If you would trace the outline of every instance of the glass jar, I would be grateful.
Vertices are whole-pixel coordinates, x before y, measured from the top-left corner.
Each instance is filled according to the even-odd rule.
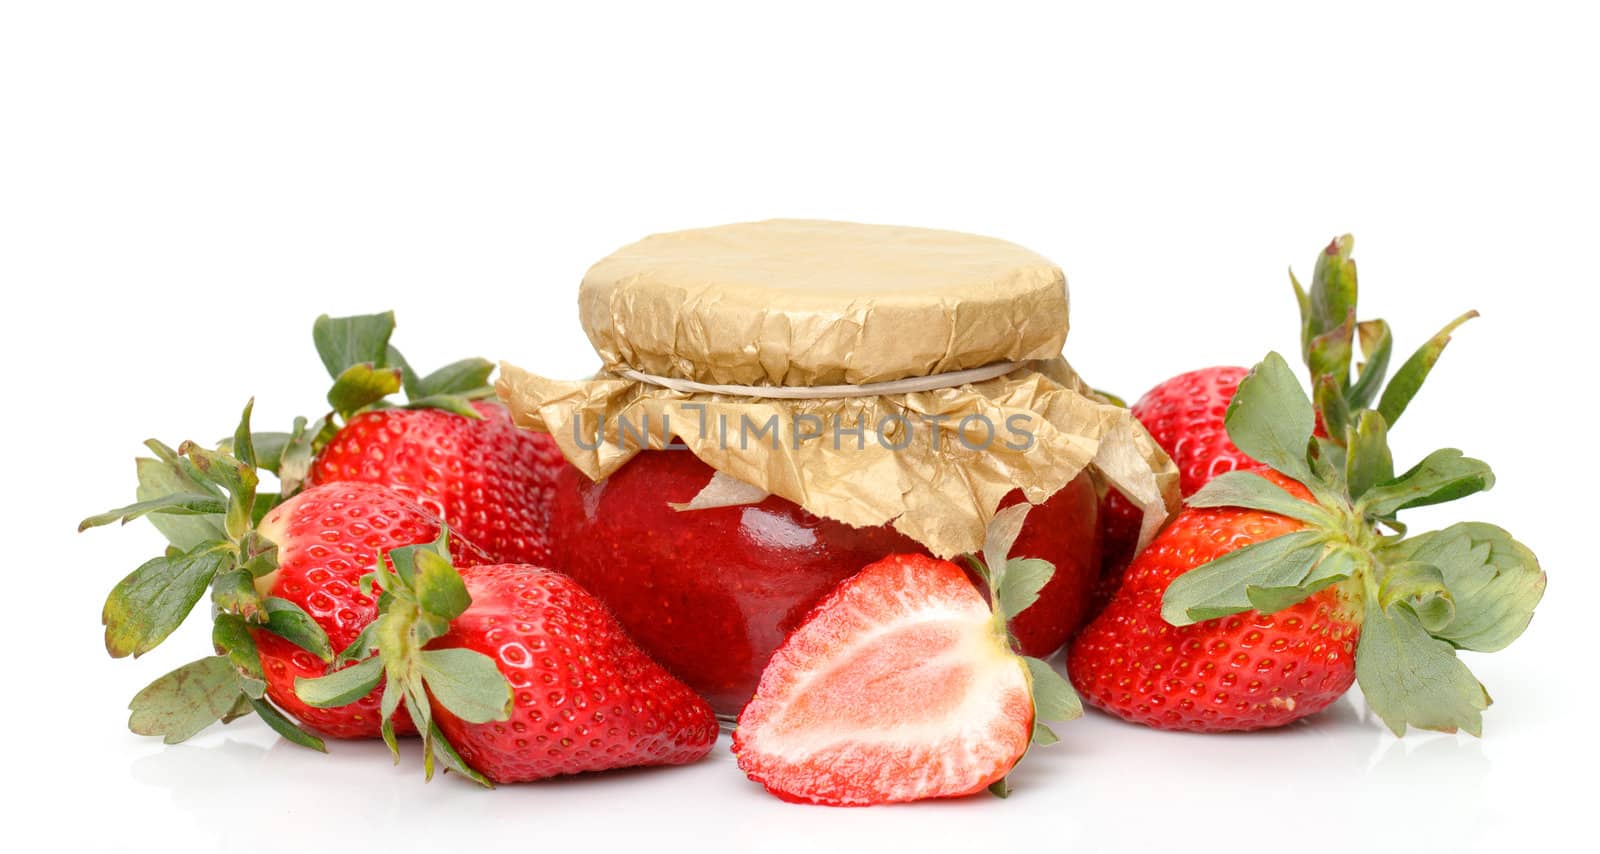
[[[923,552],[948,558],[980,552],[998,508],[1025,500],[1034,504],[1011,556],[1046,558],[1057,569],[1038,602],[1012,622],[1024,651],[1045,654],[1061,645],[1082,619],[1098,569],[1096,473],[1143,509],[1147,537],[1177,500],[1177,472],[1135,418],[1094,393],[1060,356],[1069,325],[1065,276],[1050,260],[1003,240],[944,231],[819,221],[774,220],[655,235],[619,250],[591,267],[578,290],[579,317],[602,368],[587,380],[556,380],[504,364],[497,388],[521,426],[550,433],[572,467],[561,476],[552,511],[553,563],[607,603],[643,648],[729,716],[748,699],[771,653],[825,592],[862,567],[892,553]]]
[[[794,503],[774,495],[750,505],[678,511],[669,504],[690,501],[706,484],[714,470],[686,451],[645,451],[598,483],[568,465],[558,482],[552,520],[556,565],[605,602],[634,638],[654,658],[707,699],[718,715],[736,715],[751,695],[772,652],[824,594],[869,563],[893,553],[928,552],[923,546],[887,526],[857,528],[809,513]],[[1060,647],[1083,618],[1099,566],[1096,491],[1084,474],[1031,511],[1012,555],[1047,559],[1057,571],[1034,605],[1014,620],[1011,626],[1025,654],[1043,656]],[[1004,506],[1023,500],[1021,492],[1012,492]]]

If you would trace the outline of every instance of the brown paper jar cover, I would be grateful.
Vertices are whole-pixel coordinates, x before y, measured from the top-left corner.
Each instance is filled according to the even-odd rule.
[[[948,231],[808,220],[773,220],[654,235],[617,251],[588,270],[579,291],[580,320],[603,363],[595,377],[574,382],[545,378],[505,363],[497,388],[521,426],[549,432],[570,462],[595,481],[613,472],[640,450],[681,444],[721,474],[693,506],[743,502],[776,493],[813,513],[857,526],[891,525],[943,557],[977,551],[1000,500],[1015,488],[1039,504],[1088,467],[1145,510],[1144,540],[1152,536],[1177,501],[1177,474],[1171,462],[1127,410],[1100,399],[1059,355],[1069,326],[1065,275],[1045,258],[1006,241]],[[709,384],[800,387],[874,383],[940,374],[1008,362],[1021,363],[1003,376],[954,387],[900,394],[791,400],[744,394],[685,393],[620,375],[623,369]],[[1023,424],[1031,443],[1006,427]]]

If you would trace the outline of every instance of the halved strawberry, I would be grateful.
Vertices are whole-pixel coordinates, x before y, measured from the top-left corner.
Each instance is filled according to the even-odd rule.
[[[1034,721],[1028,666],[1014,653],[983,596],[956,564],[916,555],[896,555],[870,565],[828,595],[775,654],[763,674],[754,698],[740,715],[732,743],[741,769],[782,799],[837,805],[860,805],[968,795],[1002,780],[1027,749]]]
[[[741,714],[732,744],[742,770],[782,799],[833,805],[865,805],[967,795],[986,788],[1003,797],[1007,791],[1004,777],[1033,743],[1050,744],[1059,739],[1041,720],[1070,720],[1083,714],[1081,704],[1067,680],[1043,660],[1020,655],[1009,621],[1033,604],[1056,570],[1047,560],[1009,557],[1031,505],[1019,504],[1000,510],[990,524],[981,555],[964,556],[973,574],[955,564],[919,555],[894,555],[869,565],[825,597],[773,655],[750,702]],[[987,587],[987,596],[973,582],[974,575]]]

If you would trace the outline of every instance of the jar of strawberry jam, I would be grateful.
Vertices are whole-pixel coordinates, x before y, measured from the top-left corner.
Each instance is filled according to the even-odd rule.
[[[1059,355],[1067,328],[1066,284],[1058,267],[1019,246],[989,238],[931,230],[812,221],[769,221],[657,235],[626,247],[591,268],[579,290],[580,315],[604,366],[592,379],[564,383],[505,365],[499,390],[524,427],[549,431],[568,460],[552,508],[553,563],[606,603],[642,647],[725,715],[735,715],[752,693],[770,654],[825,592],[867,564],[896,552],[920,552],[948,558],[978,551],[995,510],[1020,501],[1034,504],[1011,555],[1048,559],[1057,569],[1037,600],[1010,627],[1026,653],[1042,656],[1061,646],[1083,618],[1099,566],[1096,483],[1108,481],[1145,508],[1148,532],[1160,523],[1177,490],[1173,466],[1126,411],[1095,396]]]

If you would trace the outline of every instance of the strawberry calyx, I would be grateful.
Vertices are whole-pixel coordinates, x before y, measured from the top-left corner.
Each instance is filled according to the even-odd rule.
[[[1370,706],[1398,736],[1410,727],[1481,734],[1481,712],[1490,704],[1489,694],[1454,653],[1458,648],[1492,652],[1512,642],[1527,626],[1546,584],[1534,554],[1501,528],[1471,521],[1409,537],[1396,515],[1402,510],[1456,500],[1492,487],[1495,479],[1487,464],[1449,448],[1436,451],[1397,475],[1386,436],[1390,419],[1381,408],[1351,410],[1340,432],[1323,437],[1313,435],[1318,411],[1281,355],[1271,352],[1241,383],[1224,419],[1230,439],[1243,451],[1281,475],[1304,485],[1314,498],[1304,502],[1258,472],[1240,471],[1221,475],[1188,499],[1187,506],[1245,508],[1291,517],[1304,523],[1304,529],[1243,547],[1175,578],[1164,594],[1162,617],[1180,626],[1251,610],[1272,614],[1336,584],[1362,629],[1356,653],[1357,678]],[[1397,373],[1419,380],[1432,365]],[[1409,402],[1416,385],[1407,392],[1380,398]]]
[[[1291,270],[1289,276],[1300,309],[1302,356],[1310,374],[1312,397],[1332,441],[1341,447],[1357,413],[1370,407],[1382,415],[1388,427],[1393,427],[1422,385],[1458,326],[1479,315],[1470,310],[1448,323],[1403,363],[1385,386],[1384,382],[1392,356],[1393,340],[1390,326],[1382,319],[1357,321],[1358,282],[1352,234],[1335,238],[1320,254],[1315,264],[1311,289],[1305,289]]]
[[[1237,550],[1176,578],[1164,594],[1162,615],[1170,624],[1183,625],[1249,610],[1272,614],[1328,587],[1336,587],[1362,629],[1356,653],[1357,678],[1371,707],[1397,735],[1409,727],[1478,733],[1489,695],[1454,654],[1457,649],[1495,651],[1509,644],[1526,628],[1546,585],[1535,555],[1501,528],[1472,521],[1409,537],[1397,514],[1402,510],[1455,500],[1493,487],[1495,477],[1487,464],[1449,448],[1435,451],[1397,475],[1387,434],[1415,397],[1456,329],[1478,313],[1463,313],[1425,342],[1384,382],[1393,349],[1392,331],[1383,320],[1357,321],[1357,277],[1350,234],[1334,239],[1319,255],[1308,292],[1290,272],[1302,319],[1302,354],[1312,382],[1309,398],[1280,355],[1272,353],[1241,382],[1223,421],[1231,440],[1246,454],[1307,488],[1314,501],[1301,501],[1261,474],[1237,471],[1217,477],[1186,501],[1190,507],[1238,507],[1275,513],[1299,520],[1305,529]]]
[[[348,420],[364,412],[391,408],[444,410],[471,419],[483,418],[471,403],[496,396],[489,379],[495,364],[478,356],[457,361],[424,375],[417,372],[390,341],[396,324],[393,311],[341,317],[319,316],[313,324],[313,340],[319,357],[333,382],[325,398],[331,410],[313,420],[297,416],[289,432],[263,432],[254,434],[253,443],[258,450],[260,467],[279,477],[283,497],[291,496],[303,486],[314,458]],[[390,397],[403,392],[404,402],[393,401]]]
[[[1026,502],[999,509],[987,529],[981,554],[963,556],[966,562],[984,583],[993,614],[992,630],[1003,647],[1021,658],[1027,672],[1034,715],[1031,745],[1048,746],[1061,740],[1045,721],[1065,722],[1081,717],[1084,711],[1081,700],[1068,680],[1043,659],[1020,654],[1020,645],[1009,627],[1011,620],[1033,605],[1054,574],[1055,566],[1049,561],[1037,558],[1014,558],[1009,556],[1031,508]],[[1010,792],[1006,779],[1002,778],[990,786],[990,793],[1003,798]]]
[[[464,613],[473,601],[462,578],[450,561],[448,530],[441,529],[440,537],[430,544],[391,549],[360,582],[361,592],[370,595],[375,587],[380,590],[378,616],[337,658],[335,664],[356,663],[314,679],[296,678],[295,693],[311,707],[340,707],[367,695],[382,682],[382,736],[398,763],[400,753],[392,721],[402,704],[423,737],[425,779],[432,779],[436,758],[448,768],[490,789],[493,782],[466,763],[432,718],[435,702],[468,724],[508,720],[513,704],[511,685],[490,656],[465,648],[428,649],[429,643],[449,632],[451,622]]]
[[[142,564],[113,588],[102,610],[107,652],[113,657],[139,656],[161,644],[190,614],[209,589],[216,654],[191,662],[159,678],[137,694],[130,704],[130,729],[139,734],[161,736],[168,744],[181,742],[218,720],[226,723],[254,711],[287,741],[324,751],[323,741],[301,729],[265,697],[266,683],[252,628],[276,634],[328,663],[334,657],[328,636],[315,620],[294,602],[264,594],[255,582],[278,569],[277,546],[257,531],[255,526],[280,497],[259,491],[258,456],[249,427],[253,402],[247,404],[227,450],[213,450],[187,440],[175,450],[153,438],[146,443],[156,458],[139,459],[139,501],[83,520],[78,530],[147,517],[171,543],[164,553]]]

